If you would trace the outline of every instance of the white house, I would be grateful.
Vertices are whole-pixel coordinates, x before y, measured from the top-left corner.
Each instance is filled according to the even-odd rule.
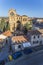
[[[37,30],[41,33],[42,39],[42,45],[43,43],[43,29],[41,29]]]
[[[10,31],[10,30],[6,31],[2,34],[7,37],[7,44],[10,45],[11,43],[11,39],[13,35],[12,34]]]
[[[29,30],[27,36],[28,37],[30,41],[32,46],[35,46],[43,44],[42,43],[42,38],[41,33],[37,30]]]
[[[13,37],[12,38],[12,47],[13,51],[18,51],[22,50],[27,47],[30,47],[32,45],[30,43],[25,36],[15,36]]]
[[[0,34],[0,48],[2,48],[6,43],[6,39],[8,37],[2,34]]]

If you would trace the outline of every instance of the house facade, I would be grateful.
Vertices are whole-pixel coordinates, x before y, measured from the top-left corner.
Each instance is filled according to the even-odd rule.
[[[25,36],[16,36],[12,37],[12,45],[11,43],[12,49],[14,52],[22,50],[25,48],[30,47],[32,45],[30,43]]]
[[[11,41],[12,36],[13,36],[11,32],[10,31],[10,30],[3,32],[3,35],[7,37],[7,41],[6,42],[8,46],[10,46],[12,42]]]
[[[42,38],[41,33],[37,30],[29,30],[27,35],[30,40],[32,46],[34,46],[41,45],[43,42],[42,43]]]
[[[42,39],[42,43],[43,41],[43,29],[39,29],[37,30],[41,33]]]

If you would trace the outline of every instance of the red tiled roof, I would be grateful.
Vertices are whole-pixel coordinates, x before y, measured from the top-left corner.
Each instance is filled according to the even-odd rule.
[[[8,36],[12,36],[12,34],[9,30],[7,31],[6,31],[2,34],[4,35],[8,37]]]
[[[39,29],[38,31],[43,34],[43,29]]]
[[[12,41],[14,41],[18,43],[19,42],[24,42],[28,40],[23,36],[14,36],[13,38],[12,36]]]

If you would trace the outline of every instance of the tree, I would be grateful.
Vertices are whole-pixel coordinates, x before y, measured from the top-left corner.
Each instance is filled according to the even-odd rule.
[[[9,22],[6,22],[6,30],[10,30],[10,26]]]
[[[9,22],[5,22],[4,18],[3,17],[0,23],[0,30],[3,32],[7,31],[5,30],[10,30],[10,27]]]
[[[6,27],[4,25],[3,32],[7,31],[6,30]]]
[[[27,30],[31,30],[32,28],[32,23],[30,22],[28,22],[24,25]]]
[[[0,30],[1,28],[2,32],[5,26],[5,20],[2,18],[0,25]]]
[[[26,23],[23,28],[23,31],[25,35],[27,34],[28,30],[31,30],[32,28],[32,21],[30,21]]]

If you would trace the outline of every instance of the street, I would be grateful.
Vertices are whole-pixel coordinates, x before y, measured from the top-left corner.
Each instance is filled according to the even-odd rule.
[[[4,65],[43,65],[43,50],[36,52],[26,56],[24,56],[16,60],[13,60],[13,61],[6,64]]]

